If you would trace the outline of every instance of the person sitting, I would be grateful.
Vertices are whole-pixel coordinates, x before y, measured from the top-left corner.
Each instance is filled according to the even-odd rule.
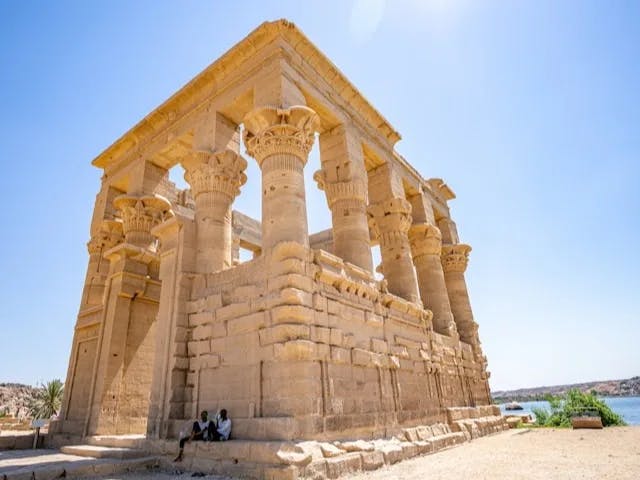
[[[189,436],[181,438],[179,442],[179,455],[173,460],[176,462],[182,461],[183,457],[184,444],[193,440],[201,440],[203,441],[212,440],[217,434],[214,423],[208,419],[208,411],[201,411],[201,419],[194,422],[192,428],[191,433]]]
[[[231,420],[228,418],[226,409],[222,409],[216,417],[216,428],[214,429],[210,438],[211,441],[225,441],[229,439],[231,431]]]

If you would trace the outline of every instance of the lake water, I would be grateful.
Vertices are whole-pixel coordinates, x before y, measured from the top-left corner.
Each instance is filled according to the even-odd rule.
[[[617,413],[622,416],[625,421],[628,425],[640,425],[640,397],[602,397],[603,400]],[[512,413],[516,414],[521,413],[533,413],[532,408],[544,408],[549,409],[549,404],[545,401],[531,401],[529,402],[518,402],[523,408],[523,410],[509,411],[504,410],[505,404],[500,405],[501,411],[504,413]]]

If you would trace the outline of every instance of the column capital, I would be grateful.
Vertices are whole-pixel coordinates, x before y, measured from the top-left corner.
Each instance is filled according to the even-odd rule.
[[[123,240],[123,225],[121,221],[113,220],[103,220],[97,234],[93,235],[87,244],[88,251],[90,255],[95,254],[99,254],[114,247]]]
[[[380,241],[382,245],[388,242],[394,236],[399,233],[405,235],[407,234],[411,226],[412,219],[411,214],[411,204],[404,198],[397,197],[377,203],[369,206],[367,211],[371,229],[374,234]]]
[[[224,194],[232,200],[240,193],[240,187],[246,183],[247,178],[244,172],[247,166],[247,162],[241,155],[231,150],[227,149],[218,152],[202,151],[194,152],[192,160],[186,164],[185,181],[190,185],[195,201],[201,193],[217,192]]]
[[[439,256],[441,254],[442,238],[440,230],[434,225],[427,223],[420,223],[411,226],[409,232],[409,238],[413,255],[414,262],[426,255],[435,255]]]
[[[319,127],[320,121],[318,115],[309,107],[300,105],[287,108],[281,108],[270,106],[259,107],[248,113],[244,119],[244,141],[248,154],[254,157],[261,166],[263,160],[272,155],[285,153],[293,155],[300,159],[304,165],[314,142],[315,134]]]
[[[442,248],[441,258],[444,272],[464,272],[467,268],[469,252],[473,249],[469,245],[463,244],[455,244],[453,245],[443,245]]]
[[[363,202],[367,202],[367,187],[365,182],[360,179],[356,179],[349,181],[328,181],[325,170],[320,169],[314,173],[313,178],[316,182],[319,189],[325,191],[327,197],[327,201],[330,208],[336,203],[343,200],[355,200]]]
[[[114,205],[120,212],[122,220],[122,227],[126,242],[139,246],[146,247],[150,246],[153,241],[153,237],[151,234],[151,229],[168,218],[173,215],[170,202],[166,199],[158,195],[136,196],[124,194],[119,196],[114,199]]]

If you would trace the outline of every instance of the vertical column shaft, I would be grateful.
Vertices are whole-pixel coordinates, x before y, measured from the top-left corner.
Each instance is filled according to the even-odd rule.
[[[246,160],[230,149],[215,153],[207,152],[196,152],[197,161],[188,163],[184,179],[190,184],[196,203],[195,214],[197,243],[196,268],[199,273],[209,273],[233,267],[232,250],[232,202],[239,193],[239,189],[246,181],[245,169],[247,165]]]
[[[440,257],[441,253],[441,235],[439,229],[433,225],[424,223],[422,224],[415,224],[411,227],[409,235],[411,243],[414,264],[416,269],[421,298],[425,307],[433,312],[433,324],[436,332],[446,335],[454,335],[456,329],[449,299]]]
[[[278,243],[285,241],[293,241],[308,247],[309,243],[303,170],[314,141],[314,136],[320,120],[314,111],[304,106],[294,106],[286,109],[267,107],[256,108],[244,118],[245,132],[245,144],[248,153],[258,161],[262,172],[262,232],[263,252],[271,249]]]
[[[456,244],[442,246],[442,263],[445,279],[448,294],[454,319],[462,341],[475,345],[478,343],[477,331],[477,325],[474,320],[464,275],[468,262],[468,257],[471,247],[464,244]]]
[[[368,210],[371,226],[380,243],[380,247],[384,277],[387,282],[389,291],[412,302],[418,302],[419,298],[416,274],[414,269],[408,236],[408,232],[411,224],[411,205],[403,198],[394,198],[387,201],[371,205]]]

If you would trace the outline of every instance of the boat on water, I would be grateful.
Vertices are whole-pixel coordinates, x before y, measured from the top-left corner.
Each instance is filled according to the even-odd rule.
[[[514,401],[514,402],[507,403],[505,406],[505,410],[511,410],[509,411],[516,410],[523,410],[523,408],[521,405]]]

